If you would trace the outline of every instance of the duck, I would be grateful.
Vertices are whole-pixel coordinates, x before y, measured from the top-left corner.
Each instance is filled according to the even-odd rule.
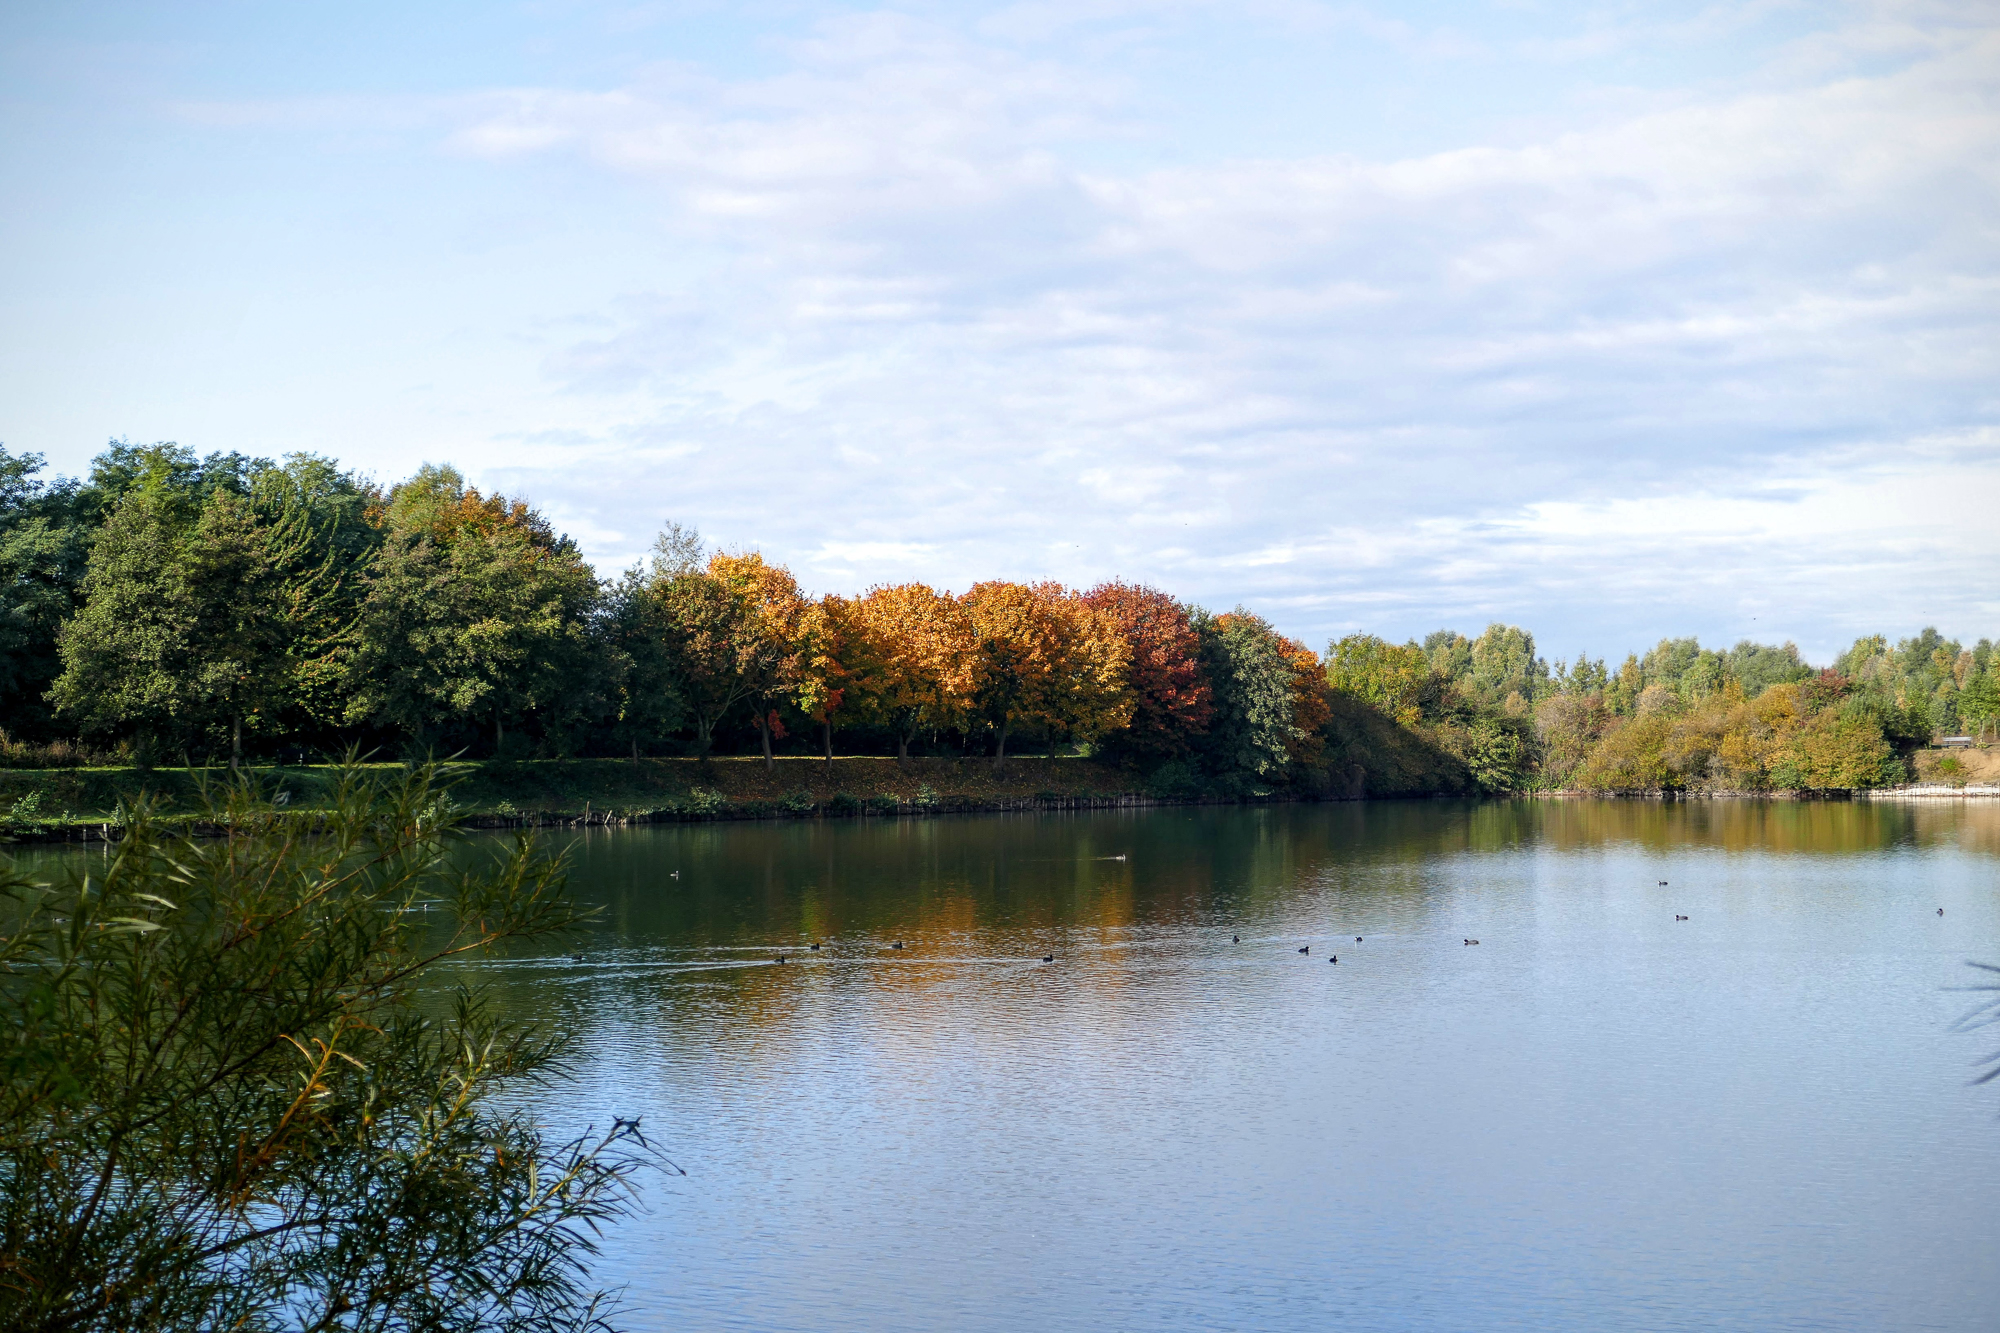
[[[1329,964],[1337,964],[1338,961],[1337,956],[1329,956]]]
[[[1041,959],[1045,963],[1051,963],[1055,960],[1053,955],[1046,955]]]
[[[821,945],[817,942],[809,944],[809,949],[812,951],[820,951]]]
[[[680,872],[677,870],[670,873],[670,878],[676,879],[680,878]]]
[[[891,944],[891,948],[899,950],[905,947],[901,941],[897,941]]]
[[[1945,913],[1943,907],[1936,908],[1936,915],[1942,917]]]
[[[1240,936],[1232,934],[1232,943],[1240,943]]]
[[[1355,937],[1355,941],[1357,944],[1362,942],[1362,937]]]
[[[1676,914],[1675,918],[1677,922],[1682,921],[1686,921],[1690,919],[1687,915]]]
[[[785,955],[781,954],[776,956],[775,961],[776,964],[782,964],[787,961]]]
[[[585,955],[579,952],[572,955],[571,961],[580,963],[585,961]]]
[[[1663,887],[1668,886],[1668,881],[1662,880],[1657,882],[1658,886]]]
[[[1309,953],[1309,946],[1303,946],[1298,949],[1298,952],[1304,954]]]

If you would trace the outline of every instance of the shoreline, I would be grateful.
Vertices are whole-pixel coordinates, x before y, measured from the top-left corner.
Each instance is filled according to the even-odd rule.
[[[1889,788],[1792,791],[1672,790],[1612,792],[1573,789],[1525,790],[1486,796],[1431,792],[1372,795],[1364,791],[1273,787],[1236,791],[1146,791],[1140,774],[1085,758],[1015,758],[997,775],[987,759],[849,757],[835,760],[830,777],[825,760],[786,756],[767,771],[758,756],[707,759],[678,759],[473,762],[450,765],[455,813],[463,827],[480,830],[598,827],[804,819],[919,818],[955,814],[1033,814],[1186,807],[1427,800],[1808,801],[1938,802],[2000,799],[2000,784],[1908,784]],[[163,817],[218,835],[224,829],[201,821],[200,791],[228,777],[224,770],[0,769],[0,837],[17,844],[101,844],[116,840],[122,806],[143,791],[163,803]],[[333,769],[329,765],[252,768],[252,775],[272,790],[301,798],[289,808],[299,817],[310,817]],[[401,769],[402,764],[375,764],[370,769]]]

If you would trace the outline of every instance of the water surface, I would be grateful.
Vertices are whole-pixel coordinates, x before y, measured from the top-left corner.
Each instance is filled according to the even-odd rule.
[[[1988,1329],[2000,1326],[2000,1086],[1968,1086],[1988,1039],[1951,1033],[1971,957],[2000,962],[2000,804],[1414,802],[1079,815],[687,826],[596,832],[575,841],[575,890],[606,909],[577,963],[558,956],[493,963],[482,972],[516,1006],[580,1034],[584,1079],[538,1107],[563,1129],[634,1114],[688,1175],[651,1184],[647,1212],[611,1236],[602,1275],[628,1287],[628,1328],[761,1330]]]
[[[576,844],[576,889],[608,910],[581,963],[538,961],[494,968],[512,998],[583,1034],[587,1082],[542,1108],[561,1122],[637,1113],[689,1175],[651,1188],[648,1214],[613,1237],[604,1272],[628,1285],[632,1327],[701,1329],[1990,1328],[2000,1324],[2000,1091],[1967,1086],[1982,1040],[1950,1033],[1968,958],[2000,959],[2000,806],[1735,803],[1409,803],[646,829],[592,835]]]

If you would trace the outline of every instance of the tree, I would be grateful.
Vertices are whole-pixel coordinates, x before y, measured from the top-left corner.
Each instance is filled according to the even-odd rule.
[[[732,629],[735,669],[745,696],[752,703],[766,770],[775,768],[772,745],[776,707],[791,700],[807,681],[807,663],[811,649],[808,638],[810,604],[787,569],[767,563],[759,553],[736,554],[719,553],[710,560],[708,575],[731,594],[737,606]]]
[[[61,631],[60,646],[65,668],[51,692],[59,710],[93,730],[108,731],[135,724],[157,736],[188,737],[212,726],[228,729],[232,767],[241,762],[244,718],[283,706],[293,678],[286,596],[273,531],[262,526],[247,498],[230,490],[215,489],[192,515],[178,496],[141,487],[127,494],[98,537],[83,584],[83,606]]]
[[[1104,734],[1129,722],[1133,706],[1126,680],[1128,650],[1115,625],[1058,584],[1033,585],[996,581],[976,584],[963,596],[975,641],[974,713],[995,732],[995,772],[1004,768],[1007,738],[1018,725],[1041,725],[1052,735],[1063,732],[1088,738]]]
[[[711,749],[715,727],[750,694],[751,684],[744,672],[738,645],[746,607],[730,588],[703,570],[682,570],[652,580],[648,594],[656,600],[665,632],[659,644],[665,666],[682,692],[695,731],[698,755],[706,759]]]
[[[79,514],[76,499],[80,483],[64,478],[51,485],[35,479],[44,462],[39,454],[12,455],[0,446],[0,725],[16,733],[46,733],[50,719],[44,696],[61,670],[58,636],[62,622],[74,612],[87,564],[91,529]]]
[[[590,1290],[586,1266],[598,1228],[630,1207],[629,1177],[645,1153],[634,1122],[558,1145],[498,1100],[511,1089],[563,1075],[564,1043],[497,1018],[485,999],[463,988],[436,995],[438,963],[564,932],[580,918],[564,892],[562,869],[524,841],[486,866],[456,865],[435,769],[370,782],[354,767],[338,774],[333,807],[310,821],[282,816],[244,784],[227,787],[205,813],[220,839],[171,832],[141,803],[109,859],[75,863],[48,885],[11,870],[0,874],[7,928],[0,951],[0,1267],[10,1329],[317,1329],[529,1330],[600,1327],[605,1298]]]
[[[597,580],[575,545],[524,502],[471,489],[454,469],[426,467],[391,493],[384,518],[384,539],[368,571],[357,664],[360,681],[348,717],[398,726],[420,741],[444,725],[490,720],[496,754],[503,752],[506,720],[545,709],[544,724],[557,726],[588,706],[593,677],[588,624],[599,594]]]
[[[613,706],[613,728],[627,743],[635,765],[644,746],[658,742],[684,725],[690,716],[688,702],[672,647],[675,625],[658,580],[641,567],[633,567],[605,594],[601,625]]]
[[[907,760],[909,744],[920,731],[964,728],[973,702],[976,636],[966,604],[921,584],[878,586],[845,606],[844,658],[848,683],[844,704],[858,720],[887,728],[896,737],[899,763]]]
[[[1286,778],[1303,734],[1297,724],[1297,662],[1286,641],[1262,619],[1240,607],[1230,614],[1196,617],[1196,627],[1202,638],[1204,672],[1214,693],[1214,716],[1202,749],[1210,769],[1227,780],[1236,775],[1276,782]]]
[[[1166,594],[1149,587],[1110,581],[1091,590],[1083,599],[1124,640],[1128,661],[1128,684],[1134,708],[1130,724],[1110,735],[1109,742],[1114,752],[1150,760],[1173,760],[1190,754],[1197,738],[1206,731],[1213,711],[1213,694],[1201,671],[1200,640],[1186,607]]]
[[[1429,656],[1414,642],[1399,647],[1372,635],[1354,634],[1329,644],[1325,669],[1328,686],[1370,704],[1405,727],[1414,726],[1434,707],[1444,683],[1434,670]]]
[[[852,600],[830,595],[808,605],[801,623],[801,647],[797,674],[792,689],[792,703],[822,728],[824,755],[830,780],[834,754],[832,736],[835,717],[848,712],[847,698],[851,683]]]

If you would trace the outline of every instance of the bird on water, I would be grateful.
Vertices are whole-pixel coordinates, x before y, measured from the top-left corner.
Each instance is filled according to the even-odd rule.
[[[1053,955],[1045,955],[1042,960],[1044,963],[1051,963],[1055,960]]]
[[[1945,914],[1943,907],[1936,908],[1936,914],[1941,917]]]
[[[1337,964],[1338,961],[1337,956],[1330,956],[1329,959],[1330,964]]]
[[[891,944],[892,949],[902,949],[904,946],[901,941],[897,941]]]
[[[1356,943],[1362,942],[1362,937],[1357,936],[1355,939]]]
[[[818,943],[813,943],[809,945],[810,950],[814,951],[818,951],[822,946]]]
[[[1236,935],[1232,935],[1232,943],[1240,943],[1240,936]]]
[[[1309,953],[1309,946],[1302,946],[1297,951],[1303,954]]]

